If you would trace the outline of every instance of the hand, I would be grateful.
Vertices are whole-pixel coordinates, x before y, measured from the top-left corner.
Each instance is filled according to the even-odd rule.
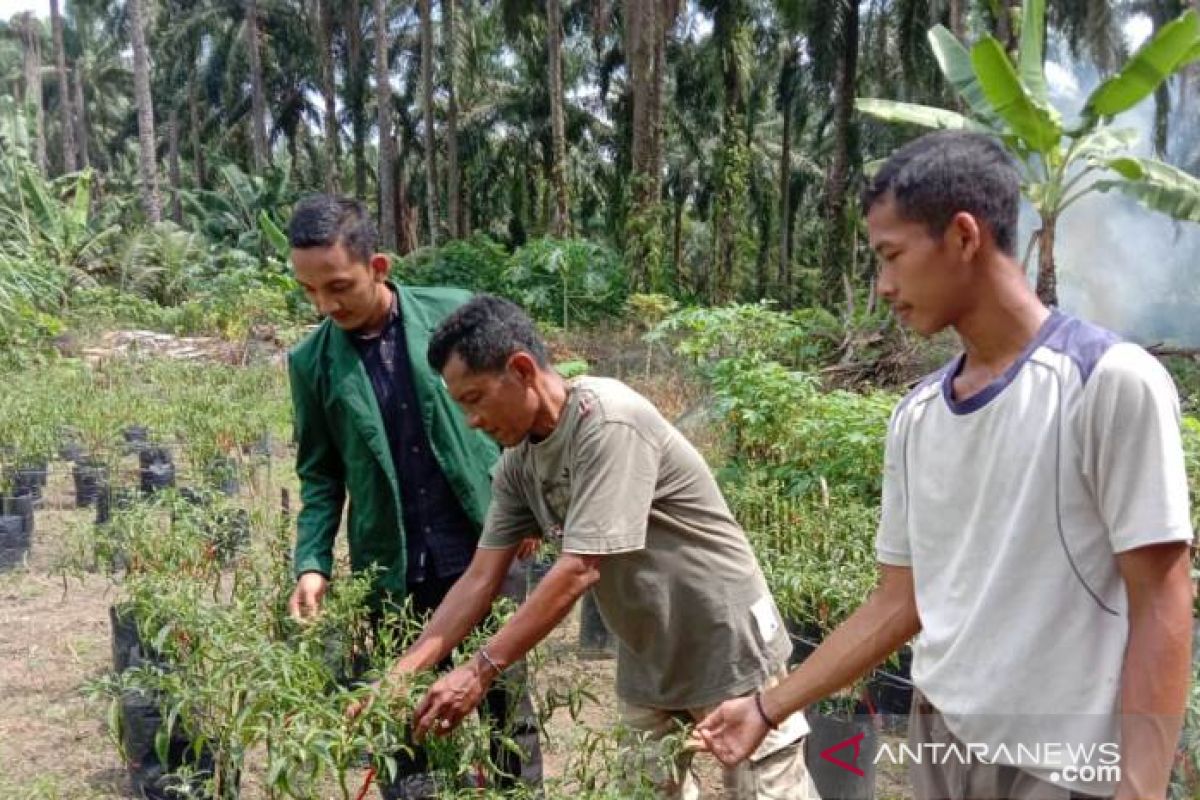
[[[516,552],[516,559],[519,561],[525,561],[534,555],[540,547],[542,540],[536,537],[524,538],[518,546]]]
[[[697,725],[693,733],[694,744],[711,753],[724,765],[731,768],[743,761],[755,751],[769,732],[768,727],[756,707],[754,697],[745,697],[727,701],[722,704]]]
[[[296,586],[289,601],[288,607],[291,617],[298,622],[304,622],[315,618],[319,611],[320,604],[328,588],[329,580],[322,574],[315,572],[308,572],[301,575],[297,580]]]
[[[447,735],[461,722],[464,717],[477,707],[491,682],[472,662],[455,669],[434,683],[416,709],[413,728],[415,737],[419,742],[432,730],[439,735]]]

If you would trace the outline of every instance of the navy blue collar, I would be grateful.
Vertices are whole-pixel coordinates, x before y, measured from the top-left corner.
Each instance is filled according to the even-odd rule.
[[[942,396],[949,410],[956,415],[970,414],[984,407],[1004,390],[1015,378],[1036,349],[1041,346],[1068,317],[1056,309],[1052,309],[1050,314],[1033,338],[1026,345],[1016,360],[1000,375],[979,392],[962,401],[953,398],[953,381],[961,372],[965,364],[966,352],[962,353],[945,369],[942,380]]]

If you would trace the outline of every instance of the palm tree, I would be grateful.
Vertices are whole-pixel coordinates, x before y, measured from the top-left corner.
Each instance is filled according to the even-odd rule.
[[[363,49],[362,15],[359,0],[349,0],[343,5],[344,11],[343,24],[347,35],[346,62],[346,103],[352,135],[352,149],[355,198],[365,200],[367,171],[365,148],[367,132],[366,104],[366,65]]]
[[[659,26],[659,0],[645,0],[627,4],[624,10],[624,36],[632,112],[630,181],[632,190],[631,228],[627,250],[632,269],[631,284],[640,287],[647,285],[650,276],[657,272],[657,265],[648,263],[658,249],[656,239],[659,229],[656,218],[659,194],[658,156],[654,145],[660,140],[655,130],[658,119],[655,106],[656,83],[662,76],[655,73],[656,42]]]
[[[435,152],[435,141],[433,107],[433,35],[431,13],[431,0],[418,0],[421,49],[420,65],[421,77],[421,102],[423,110],[427,221],[430,247],[435,247],[437,242],[437,186]]]
[[[550,110],[552,138],[551,157],[551,180],[554,196],[554,209],[552,225],[553,234],[559,238],[570,234],[570,210],[565,171],[566,153],[563,107],[562,54],[562,14],[559,0],[547,0],[547,34]]]
[[[134,84],[139,136],[139,155],[138,159],[142,205],[148,221],[155,225],[161,218],[161,208],[158,194],[155,149],[154,111],[151,90],[149,53],[146,43],[142,0],[128,0],[129,19],[134,67]]]
[[[251,119],[250,123],[254,174],[261,174],[268,164],[266,133],[266,116],[260,43],[257,0],[245,0],[245,31],[251,87]]]
[[[328,162],[324,170],[324,188],[327,193],[337,192],[339,182],[340,148],[340,127],[337,120],[335,79],[333,65],[333,49],[334,27],[333,0],[317,0],[316,42],[318,51],[320,75],[319,77],[324,110],[322,118],[325,132],[325,145],[328,155]]]
[[[446,137],[447,165],[447,219],[450,239],[456,239],[464,235],[464,221],[462,217],[461,188],[461,177],[459,163],[458,108],[456,86],[458,57],[457,42],[456,0],[442,0],[443,35],[445,56],[445,87],[447,92]]]
[[[394,139],[391,123],[392,105],[390,72],[388,62],[389,18],[386,0],[374,0],[375,28],[376,101],[377,107],[379,147],[378,178],[380,223],[379,228],[382,247],[390,252],[396,249],[396,239],[394,200]]]
[[[22,45],[24,74],[23,87],[23,101],[35,125],[34,156],[35,163],[41,174],[46,174],[47,168],[43,91],[41,72],[41,50],[42,28],[41,24],[32,12],[24,12],[14,17],[13,24],[21,40]]]
[[[826,216],[829,233],[823,261],[825,291],[828,300],[836,296],[840,281],[846,274],[844,265],[852,245],[846,217],[846,202],[849,189],[852,156],[857,152],[856,131],[853,116],[855,99],[857,92],[859,41],[859,3],[855,0],[838,0],[833,11],[837,16],[837,55],[833,102],[833,153],[826,179]]]
[[[74,138],[75,126],[72,117],[72,96],[69,86],[63,32],[63,22],[58,0],[50,0],[53,42],[55,52],[56,74],[58,86],[58,102],[61,132],[62,158],[63,172],[75,172],[76,150]]]

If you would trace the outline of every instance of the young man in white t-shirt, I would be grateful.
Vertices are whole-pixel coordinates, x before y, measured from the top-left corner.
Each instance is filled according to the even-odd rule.
[[[925,336],[953,326],[965,352],[911,391],[893,413],[887,440],[881,523],[876,542],[881,579],[868,601],[782,684],[756,697],[727,702],[701,723],[697,736],[722,762],[734,763],[753,750],[772,722],[855,681],[914,635],[914,702],[909,753],[917,798],[1164,798],[1186,701],[1191,643],[1190,526],[1177,397],[1171,379],[1155,359],[1110,332],[1043,306],[1014,256],[1020,177],[1002,148],[982,135],[945,131],[923,137],[899,150],[879,172],[864,196],[870,241],[880,260],[877,290],[904,323]]]

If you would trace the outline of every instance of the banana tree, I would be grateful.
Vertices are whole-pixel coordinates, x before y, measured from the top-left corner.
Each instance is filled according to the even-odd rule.
[[[1137,131],[1113,126],[1114,118],[1137,105],[1180,69],[1200,60],[1200,17],[1192,10],[1160,28],[1115,75],[1101,83],[1089,96],[1076,122],[1066,123],[1049,101],[1043,65],[1045,0],[1027,0],[1023,6],[1019,45],[1014,63],[999,41],[988,35],[968,50],[950,31],[938,24],[927,35],[941,71],[963,100],[965,112],[872,98],[858,98],[858,111],[883,120],[935,129],[975,130],[996,136],[1014,156],[1021,170],[1023,192],[1039,214],[1041,226],[1031,237],[1023,259],[1027,263],[1036,242],[1039,253],[1037,294],[1047,305],[1057,305],[1054,249],[1056,222],[1070,206],[1092,191],[1119,191],[1133,197],[1147,207],[1181,220],[1200,223],[1200,179],[1158,160],[1131,154]]]

